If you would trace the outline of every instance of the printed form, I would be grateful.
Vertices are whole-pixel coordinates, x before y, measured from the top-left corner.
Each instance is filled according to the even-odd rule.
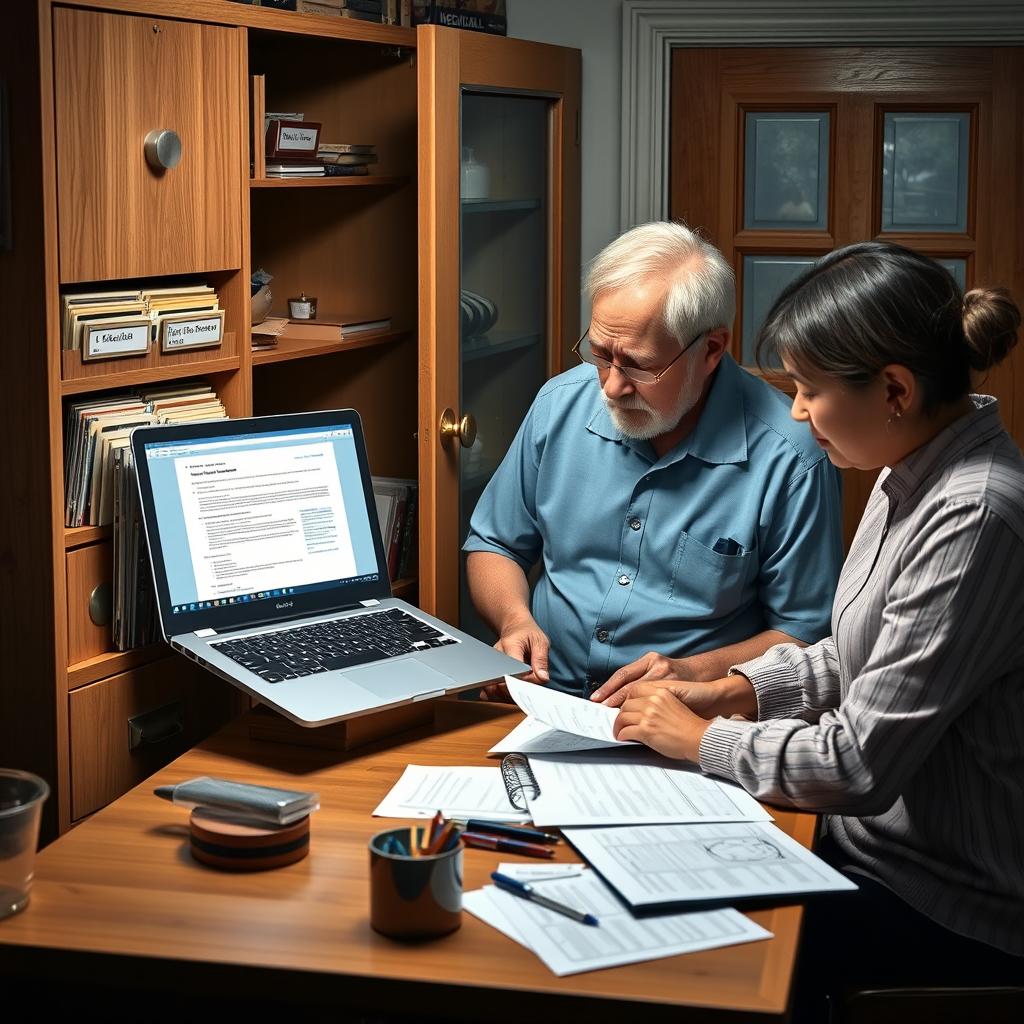
[[[536,684],[524,682],[506,674],[505,680],[509,693],[518,706],[528,715],[550,728],[574,735],[600,741],[600,745],[617,746],[635,745],[635,741],[619,741],[614,738],[612,728],[618,713],[615,709]]]
[[[770,938],[772,934],[733,909],[691,912],[642,919],[634,918],[594,872],[585,870],[573,877],[547,880],[522,878],[547,897],[598,917],[598,926],[584,924],[491,885],[464,895],[464,909],[532,951],[557,975],[561,976]]]
[[[611,751],[530,755],[529,765],[541,795],[528,801],[532,819],[537,827],[558,826],[621,825],[726,821],[771,821],[770,814],[742,788],[704,776],[697,768],[682,767],[640,747]]]
[[[548,753],[616,747],[621,745],[618,740],[607,741],[580,736],[550,727],[531,717],[526,717],[508,734],[489,749],[488,753]]]
[[[252,450],[229,451],[175,460],[175,469],[199,600],[344,579],[356,575],[356,563],[333,445],[322,442],[276,448],[268,451]]]
[[[638,908],[676,903],[857,890],[856,885],[770,822],[673,825],[621,828],[568,829],[565,837],[630,905]]]
[[[404,818],[432,818],[439,809],[446,818],[475,818],[496,821],[527,821],[528,814],[516,810],[511,806],[499,768],[481,767],[443,767],[408,765],[405,771],[373,813],[377,816]]]

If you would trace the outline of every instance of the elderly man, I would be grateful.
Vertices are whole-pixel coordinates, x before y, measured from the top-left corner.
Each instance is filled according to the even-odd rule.
[[[587,274],[593,321],[574,350],[583,363],[544,384],[501,465],[477,504],[466,543],[468,583],[476,609],[498,634],[497,648],[531,664],[533,679],[587,697],[603,683],[670,676],[692,680],[713,679],[780,642],[812,643],[828,634],[831,603],[842,558],[839,478],[806,426],[792,421],[785,396],[739,367],[726,351],[736,306],[732,270],[715,248],[679,223],[650,223],[628,231],[599,254]],[[531,596],[527,574],[539,560],[542,571]]]

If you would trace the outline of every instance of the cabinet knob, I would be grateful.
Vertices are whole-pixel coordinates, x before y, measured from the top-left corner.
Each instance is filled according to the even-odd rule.
[[[458,439],[463,448],[469,448],[474,444],[477,434],[477,427],[475,419],[472,415],[467,413],[459,419],[455,419],[455,414],[451,408],[446,408],[442,413],[440,421],[440,430],[442,445],[446,445],[447,441],[452,438]]]
[[[148,133],[145,139],[144,148],[146,161],[153,170],[160,172],[176,167],[180,161],[182,153],[182,146],[180,136],[172,129],[156,129]]]

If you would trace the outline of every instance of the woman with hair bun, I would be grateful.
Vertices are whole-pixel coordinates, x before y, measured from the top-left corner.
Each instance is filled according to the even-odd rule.
[[[1019,334],[1021,314],[1005,290],[977,288],[964,295],[945,268],[918,253],[890,244],[867,241],[825,255],[778,298],[761,331],[758,354],[773,353],[797,387],[791,415],[806,423],[835,466],[880,470],[840,578],[832,614],[832,636],[812,646],[779,645],[714,682],[643,681],[595,697],[621,709],[615,727],[618,738],[643,742],[664,754],[698,763],[705,772],[737,782],[759,800],[826,814],[827,835],[819,852],[858,883],[859,891],[809,906],[798,1020],[814,1020],[807,995],[817,986],[911,984],[1024,984],[1024,521],[1024,456],[1002,426],[995,398],[970,393],[972,384],[1009,353]]]

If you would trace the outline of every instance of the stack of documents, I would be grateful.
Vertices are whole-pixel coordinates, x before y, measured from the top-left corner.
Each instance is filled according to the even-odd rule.
[[[64,458],[65,466],[65,525],[69,527],[110,525],[113,521],[113,455],[119,449],[128,447],[131,431],[138,426],[198,420],[227,418],[225,408],[211,386],[203,382],[162,386],[148,386],[142,390],[68,403],[65,408]]]
[[[501,873],[529,883],[534,890],[552,899],[597,917],[597,926],[584,924],[490,885],[464,895],[464,909],[535,953],[558,976],[566,975],[769,938],[772,934],[731,908],[683,913],[638,920],[625,908],[595,873],[574,865],[555,863],[541,867],[512,864],[500,864]]]
[[[186,284],[159,288],[132,289],[98,292],[70,292],[63,295],[62,326],[62,348],[66,350],[82,349],[86,325],[112,326],[148,318],[152,323],[151,340],[157,340],[163,319],[177,315],[215,312],[219,310],[218,296],[214,288],[205,284]]]
[[[117,650],[126,650],[149,643],[157,638],[155,603],[151,572],[141,518],[129,437],[134,427],[188,421],[226,418],[226,410],[211,386],[201,381],[188,384],[148,386],[137,392],[67,403],[65,414],[65,524],[70,527],[113,525],[113,598],[112,643]]]
[[[698,767],[663,758],[644,746],[616,741],[611,733],[617,710],[506,676],[509,693],[530,717],[493,749],[506,751],[518,737],[534,744],[528,759],[531,786],[526,798],[531,818],[538,827],[562,826],[566,838],[632,908],[644,910],[727,901],[852,890],[857,886],[773,825],[770,814],[738,785],[703,775]],[[600,743],[599,748],[586,750],[580,744]]]

